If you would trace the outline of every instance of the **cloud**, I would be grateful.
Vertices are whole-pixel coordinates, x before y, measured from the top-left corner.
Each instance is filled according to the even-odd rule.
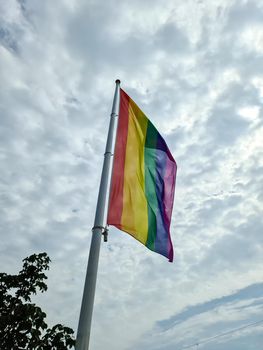
[[[168,319],[157,322],[157,327],[159,327],[162,331],[166,331],[171,328],[176,326],[178,324],[186,321],[192,317],[194,317],[200,314],[208,312],[218,308],[223,305],[227,307],[229,304],[233,304],[244,300],[251,299],[259,299],[258,301],[254,301],[248,305],[238,307],[239,310],[248,307],[255,305],[262,307],[263,288],[263,284],[261,283],[249,286],[234,293],[230,295],[221,297],[221,298],[211,300],[207,302],[189,307],[185,310],[178,314]]]
[[[0,69],[2,88],[0,92],[0,148],[1,166],[0,185],[1,265],[4,272],[16,272],[23,257],[35,252],[47,250],[52,260],[48,283],[49,289],[46,295],[38,296],[36,300],[47,312],[50,323],[61,322],[77,329],[78,318],[95,209],[115,80],[120,77],[124,89],[151,119],[166,140],[178,164],[178,173],[173,218],[171,229],[175,252],[175,264],[170,264],[127,235],[111,227],[108,244],[102,244],[92,332],[92,347],[99,349],[170,349],[254,320],[260,314],[261,300],[256,294],[262,283],[262,140],[262,6],[255,1],[245,2],[222,0],[216,3],[205,1],[150,1],[118,2],[86,1],[37,2],[30,0],[11,1],[0,4]],[[228,346],[232,349],[258,349],[261,338],[259,328],[254,328],[209,345],[212,350]],[[160,329],[163,325],[172,325],[180,320],[184,320],[168,330]]]
[[[165,320],[158,321],[155,326],[147,337],[142,337],[140,346],[144,346],[145,349],[151,348],[156,349],[169,349],[176,348],[181,349],[195,347],[197,343],[201,348],[208,349],[206,348],[220,349],[227,345],[237,349],[244,340],[244,333],[249,337],[253,350],[261,338],[260,333],[261,321],[260,316],[262,308],[262,283],[258,284],[254,284],[228,295],[200,304],[189,306],[181,312]],[[243,317],[244,314],[251,314],[250,323],[250,327],[245,327]],[[157,336],[165,341],[162,345],[156,343],[154,338]],[[207,326],[203,327],[204,323]]]

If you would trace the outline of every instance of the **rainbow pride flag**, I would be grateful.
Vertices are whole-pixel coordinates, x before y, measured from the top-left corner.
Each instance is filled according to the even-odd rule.
[[[112,177],[109,202],[109,209],[107,223],[113,225],[119,229],[128,233],[139,241],[151,250],[163,255],[168,258],[171,263],[173,260],[173,248],[170,233],[170,224],[173,205],[176,173],[177,165],[164,140],[150,121],[130,97],[120,88],[120,108],[114,156]]]

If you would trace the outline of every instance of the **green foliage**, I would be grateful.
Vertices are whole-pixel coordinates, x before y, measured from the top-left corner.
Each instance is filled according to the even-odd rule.
[[[49,328],[45,321],[46,315],[40,308],[31,302],[31,295],[37,293],[37,291],[44,292],[48,289],[45,281],[47,278],[44,271],[49,269],[50,257],[45,253],[31,255],[23,260],[23,267],[18,275],[9,275],[5,273],[0,273],[0,350],[20,350],[24,349],[33,350],[64,350],[72,348],[75,342],[72,329],[59,324]]]

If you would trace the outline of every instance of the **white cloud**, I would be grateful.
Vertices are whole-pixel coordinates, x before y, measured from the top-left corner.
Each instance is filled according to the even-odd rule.
[[[263,198],[262,183],[262,30],[263,7],[256,1],[166,1],[125,1],[120,4],[115,1],[74,1],[13,1],[0,1],[0,76],[1,80],[0,105],[1,212],[0,219],[2,241],[0,260],[3,271],[17,272],[21,259],[34,252],[46,250],[52,260],[47,294],[38,296],[37,300],[47,312],[50,322],[64,322],[76,330],[95,208],[115,79],[120,78],[124,88],[151,119],[164,136],[178,164],[178,174],[172,228],[175,256],[174,265],[151,252],[127,235],[111,228],[108,244],[102,244],[91,342],[95,349],[172,349],[225,330],[232,326],[251,322],[259,316],[262,304],[253,305],[253,289],[244,301],[236,300],[229,304],[223,298],[262,282],[262,224],[261,211]],[[209,343],[209,350],[226,348],[258,350],[260,335],[256,327],[248,333],[239,333],[223,342]],[[161,332],[155,326],[190,309],[194,313],[175,329]],[[212,308],[200,316],[194,306],[210,304]],[[218,309],[215,302],[220,298],[223,302]]]

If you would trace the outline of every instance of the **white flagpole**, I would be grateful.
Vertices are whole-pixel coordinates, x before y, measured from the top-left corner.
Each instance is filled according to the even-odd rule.
[[[84,289],[81,308],[79,320],[76,344],[75,349],[78,350],[89,350],[89,342],[90,336],[92,315],[94,302],[99,256],[101,240],[101,236],[105,231],[105,214],[107,198],[107,191],[111,174],[111,158],[113,154],[114,137],[119,111],[120,89],[120,80],[116,80],[116,85],[109,128],[102,172],[95,217],[94,226],[92,230],[92,237],[89,256]]]

